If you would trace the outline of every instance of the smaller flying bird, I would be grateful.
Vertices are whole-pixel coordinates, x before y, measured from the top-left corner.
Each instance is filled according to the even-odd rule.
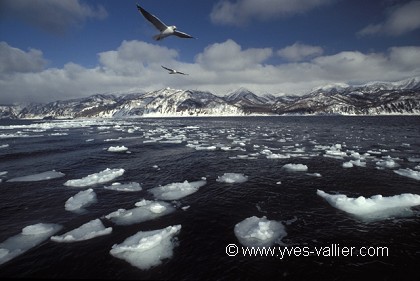
[[[183,38],[194,38],[193,36],[177,30],[176,26],[172,25],[173,26],[168,26],[155,16],[151,14],[145,10],[138,4],[137,3],[137,8],[147,20],[153,24],[153,25],[161,32],[153,37],[153,38],[158,41],[163,39],[168,36],[173,35]]]
[[[164,66],[160,66],[163,68],[169,71],[169,74],[176,74],[189,75],[187,74],[182,72],[169,68],[168,68]]]

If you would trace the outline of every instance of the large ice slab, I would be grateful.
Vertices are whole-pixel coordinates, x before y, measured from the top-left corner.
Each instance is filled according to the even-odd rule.
[[[97,173],[91,174],[83,178],[79,179],[75,179],[66,181],[63,185],[74,187],[84,187],[111,181],[120,176],[124,174],[125,170],[123,169],[110,169],[109,168]]]
[[[68,211],[76,212],[76,213],[84,211],[84,207],[86,207],[97,201],[96,193],[91,188],[84,191],[81,191],[76,194],[68,199],[65,204],[65,209]]]
[[[140,191],[142,190],[142,188],[140,184],[136,182],[131,182],[123,184],[118,182],[116,182],[109,186],[104,186],[105,189],[117,191],[131,192]]]
[[[204,180],[189,182],[186,180],[183,182],[171,183],[167,185],[161,186],[156,187],[148,190],[158,199],[165,200],[177,200],[184,197],[189,195],[198,191],[200,187],[204,186],[207,182]]]
[[[100,219],[94,219],[73,230],[58,236],[53,236],[49,239],[56,242],[74,242],[86,240],[105,235],[112,233],[112,227],[105,228],[103,224]]]
[[[217,176],[219,177],[215,180],[218,182],[231,183],[242,183],[247,181],[248,180],[248,176],[243,175],[245,174],[237,173],[224,173],[223,176]]]
[[[368,198],[361,196],[354,198],[348,197],[342,194],[329,194],[321,190],[317,190],[317,194],[326,200],[331,205],[336,208],[351,214],[365,218],[372,219],[376,218],[381,219],[400,214],[405,209],[413,206],[420,205],[420,195],[407,193],[388,197],[384,197],[381,195],[375,195]]]
[[[105,217],[113,222],[118,225],[128,225],[142,222],[154,219],[173,212],[175,211],[175,208],[168,203],[163,201],[151,201],[142,199],[143,200],[135,204],[136,208],[130,209],[129,210],[123,209],[119,209],[105,216]]]
[[[404,169],[394,170],[394,172],[402,176],[408,177],[416,180],[420,180],[420,171],[416,171],[409,168]]]
[[[40,181],[47,180],[51,179],[58,178],[65,176],[65,174],[54,170],[50,171],[48,171],[36,174],[29,175],[20,177],[13,178],[7,181],[10,182],[23,182]]]
[[[278,242],[287,235],[285,228],[282,223],[274,220],[268,220],[265,215],[261,218],[254,216],[252,216],[240,222],[235,225],[234,230],[235,235],[238,239],[241,244],[248,247],[260,247],[271,246]]]
[[[30,225],[23,228],[21,233],[9,238],[0,244],[0,265],[22,254],[32,248],[38,245],[60,230],[62,226],[57,224],[39,223],[38,224]]]
[[[176,225],[167,227],[166,228],[152,231],[140,231],[134,235],[129,237],[119,244],[114,244],[109,252],[113,256],[122,259],[134,266],[143,270],[146,270],[162,263],[162,260],[167,259],[172,257],[174,248],[177,244],[175,236],[181,231],[181,225]]]

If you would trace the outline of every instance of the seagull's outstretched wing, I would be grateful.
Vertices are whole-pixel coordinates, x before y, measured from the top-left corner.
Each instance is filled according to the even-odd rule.
[[[161,67],[169,71],[173,72],[174,70],[161,65]]]
[[[154,25],[158,30],[163,31],[168,27],[159,19],[155,16],[151,14],[137,4],[137,7],[138,9],[146,19]]]
[[[174,32],[174,36],[175,35],[182,38],[194,38],[194,37],[190,35],[183,32],[182,32],[175,30]]]
[[[187,75],[188,75],[188,74],[181,72],[177,71],[178,74]]]

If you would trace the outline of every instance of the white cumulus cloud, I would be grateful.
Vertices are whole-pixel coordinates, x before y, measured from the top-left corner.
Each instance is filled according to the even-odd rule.
[[[318,46],[307,45],[296,42],[292,45],[281,49],[277,51],[277,54],[281,57],[289,61],[301,61],[306,59],[315,57],[323,54],[323,48]]]
[[[42,51],[35,49],[31,49],[27,52],[21,50],[17,48],[12,47],[5,42],[0,42],[0,76],[7,75],[15,73],[36,72],[40,71],[43,69],[47,62],[43,57]]]
[[[268,59],[273,53],[271,48],[258,48],[260,49],[253,48],[242,50],[241,46],[234,41],[230,39],[222,43],[215,43],[205,48],[205,51],[196,56],[196,61],[204,68],[212,70],[230,70],[241,71],[247,68],[254,67]]]

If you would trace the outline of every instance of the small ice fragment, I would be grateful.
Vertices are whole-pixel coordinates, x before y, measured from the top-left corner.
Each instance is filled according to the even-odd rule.
[[[219,177],[215,180],[218,182],[231,183],[242,183],[247,181],[248,180],[248,176],[243,175],[245,174],[237,173],[224,173],[223,176],[217,176]]]

